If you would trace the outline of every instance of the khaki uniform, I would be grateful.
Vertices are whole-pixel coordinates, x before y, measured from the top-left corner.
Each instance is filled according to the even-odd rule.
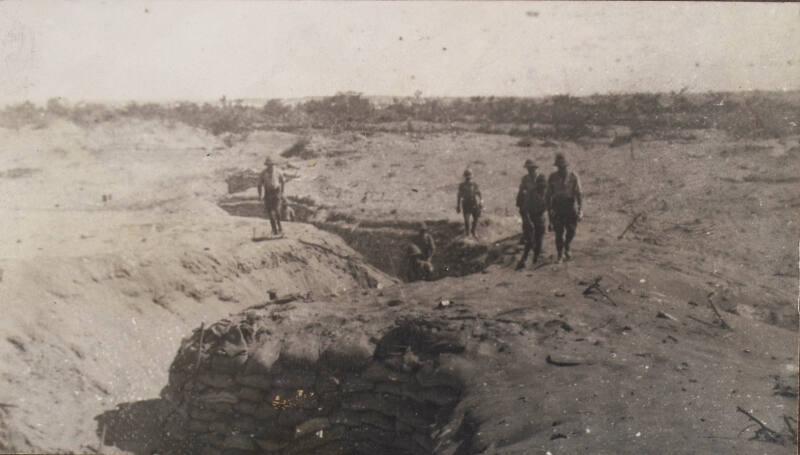
[[[538,173],[533,175],[527,174],[522,178],[517,195],[517,203],[523,223],[523,237],[525,248],[520,264],[524,264],[532,248],[534,254],[533,261],[537,262],[542,250],[545,227],[545,214],[548,202],[547,193],[548,186],[544,176]]]
[[[295,219],[295,215],[294,210],[288,203],[285,199],[282,199],[280,208],[281,218],[282,221],[288,221],[293,222]]]
[[[409,282],[421,280],[431,280],[433,276],[434,268],[431,260],[435,246],[432,238],[429,234],[425,234],[418,239],[420,245],[415,242],[408,244],[408,251],[407,278]]]
[[[471,234],[475,237],[478,220],[480,216],[482,207],[482,198],[479,187],[475,182],[469,181],[464,181],[459,185],[457,197],[457,206],[463,213],[465,229],[465,235],[467,236]],[[470,218],[473,220],[470,224]]]
[[[575,172],[568,171],[563,175],[557,171],[549,175],[547,195],[550,220],[555,232],[557,252],[560,259],[563,253],[569,254],[570,245],[575,235],[579,217],[579,211],[582,205],[582,190],[579,178]]]
[[[435,241],[430,233],[425,232],[419,236],[418,241],[422,256],[423,260],[430,261],[435,253]]]
[[[277,170],[273,168],[272,170],[268,169],[263,170],[259,177],[258,192],[261,198],[262,188],[264,192],[263,200],[266,214],[270,221],[272,232],[275,235],[282,233],[281,218],[281,208],[283,197],[283,192],[285,181],[283,175]]]

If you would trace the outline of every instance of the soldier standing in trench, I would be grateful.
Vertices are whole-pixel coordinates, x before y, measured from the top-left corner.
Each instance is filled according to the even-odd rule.
[[[426,225],[423,221],[420,227],[417,238],[408,246],[408,277],[409,281],[416,281],[421,279],[428,281],[432,279],[434,270],[432,262],[432,258],[435,252],[435,242]]]
[[[266,214],[270,221],[273,236],[274,235],[282,235],[281,216],[281,202],[283,198],[285,180],[283,176],[274,166],[274,164],[269,157],[264,162],[265,168],[260,175],[257,187],[259,198],[262,199],[262,188],[263,190],[263,200]]]
[[[483,205],[482,198],[478,185],[471,180],[473,174],[470,169],[466,169],[463,174],[464,180],[458,187],[456,212],[459,213],[463,212],[465,232],[465,237],[472,236],[477,238],[476,229]],[[470,225],[470,218],[473,220]]]
[[[517,270],[523,269],[531,249],[533,250],[533,264],[537,263],[541,255],[545,228],[545,214],[547,210],[547,182],[544,175],[537,173],[538,166],[529,158],[524,165],[528,172],[522,179],[517,195],[516,204],[519,209],[523,225],[524,254],[517,265]]]
[[[547,203],[550,224],[549,229],[555,231],[555,240],[559,262],[571,259],[570,246],[575,235],[578,222],[583,218],[583,209],[582,191],[580,181],[576,173],[568,169],[568,163],[563,153],[556,153],[554,166],[558,169],[549,176],[547,191]]]

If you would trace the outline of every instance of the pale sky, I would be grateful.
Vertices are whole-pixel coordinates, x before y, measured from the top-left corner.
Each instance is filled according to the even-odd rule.
[[[295,98],[350,90],[372,95],[412,95],[418,90],[429,96],[586,94],[630,91],[800,89],[800,6],[791,4],[671,3],[622,3],[342,2],[172,2],[132,1],[0,2],[0,101],[43,100],[58,96],[73,100],[153,100],[239,98]]]

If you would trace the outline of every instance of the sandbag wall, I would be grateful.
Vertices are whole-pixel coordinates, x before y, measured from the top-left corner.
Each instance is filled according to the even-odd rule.
[[[419,321],[404,321],[389,329],[376,344],[365,335],[351,332],[333,334],[312,330],[296,330],[290,334],[271,333],[272,321],[253,312],[240,317],[198,329],[182,346],[170,370],[170,382],[164,393],[188,418],[187,451],[209,455],[268,454],[427,454],[435,452],[434,434],[449,419],[462,394],[463,382],[439,362],[440,355],[458,353],[463,347],[437,329]]]

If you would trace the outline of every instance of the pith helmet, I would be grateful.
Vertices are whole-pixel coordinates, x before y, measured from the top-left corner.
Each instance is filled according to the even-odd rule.
[[[273,165],[274,163],[271,158],[272,157],[267,157],[264,162],[265,167],[266,166]]]
[[[466,177],[469,176],[470,178],[473,174],[473,173],[471,169],[466,169],[463,174],[465,178]]]
[[[556,166],[568,164],[567,160],[564,154],[562,153],[556,153],[555,157],[555,161],[554,163]]]
[[[421,222],[419,226],[419,230],[422,232],[426,232],[428,231],[428,227],[426,223],[425,222]]]
[[[538,166],[533,160],[529,159],[527,159],[524,164],[524,167],[527,168],[538,168]]]

